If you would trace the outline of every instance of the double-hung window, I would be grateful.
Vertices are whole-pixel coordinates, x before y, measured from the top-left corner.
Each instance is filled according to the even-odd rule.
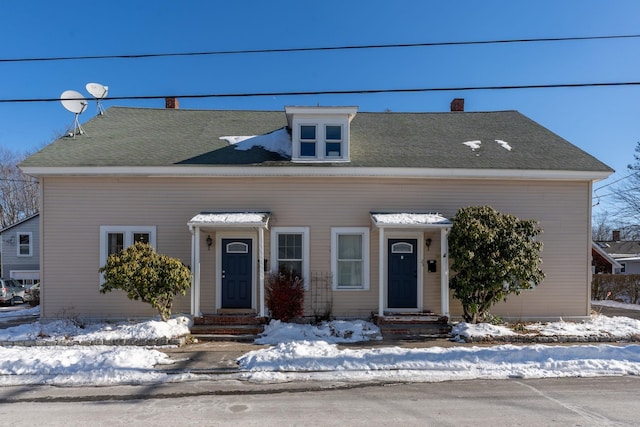
[[[29,257],[33,255],[33,251],[32,232],[17,232],[17,239],[18,243],[17,248],[17,256],[22,257]]]
[[[317,144],[316,125],[300,125],[300,157],[315,157],[316,155]]]
[[[273,227],[271,237],[271,247],[272,259],[271,270],[279,272],[290,273],[303,279],[305,289],[308,289],[309,271],[309,227]]]
[[[365,227],[359,227],[355,228],[333,228],[331,237],[332,251],[332,263],[333,285],[333,289],[360,290],[364,290],[369,289],[369,229]]]
[[[109,255],[116,254],[137,242],[150,243],[154,248],[156,245],[156,226],[100,226],[100,267],[105,265]]]

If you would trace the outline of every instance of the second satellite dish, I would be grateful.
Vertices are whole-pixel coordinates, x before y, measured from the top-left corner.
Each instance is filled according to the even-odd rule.
[[[95,99],[96,97],[97,103],[98,115],[104,115],[104,110],[102,106],[101,101],[103,99],[107,96],[108,91],[108,87],[98,83],[87,83],[86,88],[87,92],[91,94]]]
[[[85,99],[79,92],[71,90],[67,90],[62,93],[60,99],[63,106],[69,111],[75,114],[75,118],[73,128],[73,130],[69,130],[69,135],[74,137],[78,134],[84,134],[84,130],[80,124],[78,118],[79,115],[86,110],[88,103]]]

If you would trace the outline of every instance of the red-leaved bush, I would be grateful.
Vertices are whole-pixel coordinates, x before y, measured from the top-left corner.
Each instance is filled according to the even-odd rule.
[[[301,278],[288,273],[280,272],[276,273],[271,273],[267,274],[265,287],[266,307],[270,310],[271,316],[274,319],[286,322],[294,318],[302,316],[304,303],[304,294],[303,281]]]

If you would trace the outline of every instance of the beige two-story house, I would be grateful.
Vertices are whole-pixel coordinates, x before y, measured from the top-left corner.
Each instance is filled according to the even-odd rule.
[[[286,266],[303,277],[305,288],[305,315],[329,311],[333,316],[367,318],[373,314],[430,312],[455,318],[462,310],[450,296],[448,284],[451,275],[447,234],[458,208],[473,205],[490,205],[502,212],[539,221],[543,231],[543,268],[547,277],[541,285],[497,305],[491,312],[507,318],[527,319],[583,317],[590,313],[592,183],[613,173],[610,167],[516,111],[478,112],[451,111],[435,113],[368,113],[353,107],[286,107],[281,111],[207,111],[113,107],[82,125],[86,133],[59,139],[21,163],[23,171],[41,180],[41,314],[50,319],[68,311],[89,318],[147,317],[156,314],[148,305],[128,300],[122,292],[100,294],[101,280],[98,270],[110,255],[138,240],[149,241],[159,252],[179,258],[191,268],[193,279],[189,295],[177,299],[173,310],[197,316],[239,310],[268,316],[264,295],[265,274]]]

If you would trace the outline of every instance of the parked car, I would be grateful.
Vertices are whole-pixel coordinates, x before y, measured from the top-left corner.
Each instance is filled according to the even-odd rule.
[[[24,301],[28,302],[31,306],[35,306],[39,305],[40,295],[40,282],[26,288],[24,292]]]
[[[16,280],[7,278],[0,278],[0,303],[7,305],[13,305],[17,302],[25,302],[25,286]]]

